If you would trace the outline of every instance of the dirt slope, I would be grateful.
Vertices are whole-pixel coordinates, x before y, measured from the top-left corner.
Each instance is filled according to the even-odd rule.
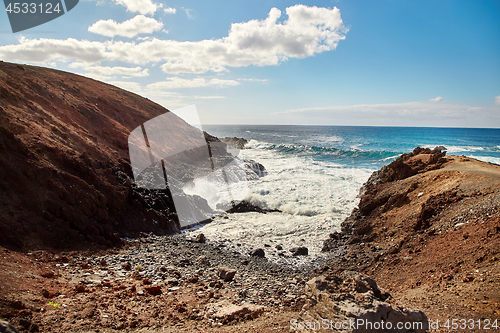
[[[0,245],[16,249],[55,248],[71,249],[95,244],[109,246],[121,243],[116,233],[140,231],[174,232],[176,228],[172,216],[172,203],[167,199],[155,198],[153,192],[145,193],[132,188],[127,177],[132,175],[129,165],[127,141],[129,133],[143,122],[168,111],[162,107],[142,97],[107,84],[73,74],[45,68],[0,62],[0,206]]]
[[[460,156],[446,156],[438,150],[416,149],[413,153],[404,155],[392,164],[373,174],[364,189],[359,206],[343,224],[343,232],[331,235],[325,243],[325,250],[336,251],[337,257],[324,268],[325,272],[352,269],[368,274],[398,299],[423,310],[431,320],[452,318],[477,319],[483,318],[497,319],[500,315],[500,166]]]

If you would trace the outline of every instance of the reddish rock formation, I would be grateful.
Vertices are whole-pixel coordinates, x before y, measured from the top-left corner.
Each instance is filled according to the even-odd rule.
[[[342,224],[342,232],[331,234],[329,239],[325,241],[323,250],[335,252],[335,258],[323,267],[322,273],[354,270],[369,275],[398,299],[423,310],[431,320],[453,318],[497,318],[500,313],[498,302],[500,287],[500,201],[500,166],[475,160],[462,156],[445,156],[439,148],[434,150],[417,148],[412,153],[403,155],[395,161],[373,174],[363,188],[359,205]]]
[[[0,151],[0,245],[21,249],[45,247],[56,248],[77,248],[95,244],[107,246],[120,244],[119,234],[141,231],[163,233],[171,233],[177,230],[171,202],[166,192],[141,190],[132,187],[129,179],[132,175],[129,163],[127,139],[130,132],[144,122],[168,111],[164,108],[144,98],[110,85],[77,75],[45,68],[0,62]]]

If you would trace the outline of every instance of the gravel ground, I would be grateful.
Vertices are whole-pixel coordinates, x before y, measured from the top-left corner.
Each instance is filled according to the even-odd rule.
[[[100,268],[91,272],[82,271],[81,266],[65,264],[61,264],[72,277],[74,282],[90,286],[109,282],[113,283],[132,279],[145,281],[149,284],[167,285],[170,293],[180,289],[180,285],[186,281],[196,281],[207,284],[211,288],[218,288],[222,285],[236,295],[231,299],[237,303],[250,303],[273,307],[282,307],[293,304],[301,297],[308,273],[285,267],[280,267],[269,262],[266,258],[253,257],[243,258],[235,254],[227,253],[220,248],[214,247],[208,244],[194,242],[182,235],[174,236],[150,236],[138,239],[128,239],[130,247],[115,254],[75,258],[77,262],[86,262],[91,266]],[[232,281],[223,281],[218,275],[218,270],[221,265],[237,271]],[[200,290],[200,294],[207,293]]]

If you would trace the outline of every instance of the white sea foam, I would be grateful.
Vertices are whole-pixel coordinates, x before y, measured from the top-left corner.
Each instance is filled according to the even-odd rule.
[[[451,154],[463,152],[471,152],[484,151],[485,149],[484,147],[476,146],[463,146],[445,145],[448,154]],[[435,144],[437,145],[422,145],[423,148],[428,148],[432,149],[438,146],[442,146],[439,144]]]
[[[497,157],[483,156],[469,155],[469,157],[474,158],[481,161],[492,163],[500,165],[500,158]]]
[[[263,208],[279,210],[283,213],[244,213],[230,214],[228,218],[218,217],[212,222],[196,229],[195,233],[202,232],[212,241],[222,242],[229,239],[228,246],[244,254],[257,247],[264,248],[265,244],[272,245],[272,248],[267,247],[268,257],[275,262],[294,263],[299,266],[308,265],[315,260],[320,260],[323,256],[320,251],[324,240],[328,238],[328,234],[339,229],[341,223],[351,212],[358,202],[359,189],[368,178],[373,170],[343,167],[332,162],[312,161],[303,156],[289,155],[285,156],[272,149],[261,149],[271,146],[266,143],[251,140],[242,152],[245,159],[251,159],[263,164],[268,172],[266,176],[248,182],[249,191],[246,200]],[[278,256],[275,247],[278,243],[286,249],[296,246],[306,246],[309,250],[309,256],[301,259]],[[210,206],[216,206],[218,197],[207,192]],[[204,187],[202,183],[195,186]]]
[[[205,234],[211,243],[222,244],[231,252],[236,251],[245,257],[253,250],[259,248],[264,249],[267,258],[276,263],[292,265],[299,269],[311,267],[315,263],[320,264],[327,256],[321,252],[323,242],[331,232],[340,230],[341,216],[334,218],[327,214],[310,217],[277,213],[270,213],[264,214],[252,212],[228,214],[227,218],[217,217],[211,222],[199,228],[188,231],[188,235],[193,236],[201,232]],[[306,246],[310,254],[306,257],[290,257],[290,249],[299,246]],[[286,256],[279,256],[279,251],[275,247],[280,244],[285,251]]]
[[[397,154],[399,155],[396,155],[381,159],[384,161],[386,161],[397,158],[397,157],[401,156],[401,154]]]

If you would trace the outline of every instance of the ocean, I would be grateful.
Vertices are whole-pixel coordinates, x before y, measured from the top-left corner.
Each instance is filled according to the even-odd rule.
[[[263,208],[276,209],[282,212],[263,213],[251,212],[230,214],[214,218],[212,222],[191,229],[185,232],[192,237],[201,232],[212,242],[237,255],[247,256],[252,249],[263,248],[269,261],[301,269],[309,269],[321,265],[327,258],[327,254],[321,252],[323,240],[331,233],[340,230],[340,224],[358,204],[360,188],[373,172],[388,164],[402,154],[410,152],[417,146],[432,148],[439,146],[446,146],[448,154],[469,156],[483,161],[500,164],[500,129],[433,128],[319,126],[228,125],[204,125],[203,130],[218,137],[239,137],[250,141],[240,153],[243,158],[259,162],[267,169],[267,175],[248,182],[249,189],[246,200]],[[309,249],[309,256],[291,257],[289,249],[303,245]],[[207,195],[208,202],[214,208],[217,204],[217,198]]]

